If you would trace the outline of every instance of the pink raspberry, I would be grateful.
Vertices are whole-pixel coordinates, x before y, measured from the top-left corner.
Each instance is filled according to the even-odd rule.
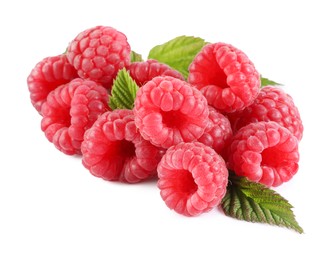
[[[228,180],[228,172],[224,160],[211,148],[199,142],[194,142],[190,143],[180,143],[169,148],[158,165],[158,175],[159,179],[158,184],[161,196],[169,208],[174,210],[179,213],[188,216],[195,216],[208,211],[219,204],[226,192],[226,188]]]
[[[33,105],[40,114],[42,105],[46,100],[48,94],[57,87],[67,83],[78,76],[76,71],[74,67],[68,62],[65,55],[63,54],[60,55],[46,58],[39,62],[32,70],[27,79],[27,83],[30,94],[30,98]]]
[[[45,133],[47,139],[55,145],[57,149],[68,155],[76,154],[80,154],[81,145],[85,131],[90,128],[97,118],[103,113],[108,110],[108,94],[105,88],[92,81],[78,78],[66,84],[58,87],[49,94],[46,101],[42,107],[41,113],[43,117],[41,124],[41,128]]]
[[[124,34],[111,27],[103,26],[98,26],[81,32],[69,45],[67,52],[67,57],[69,61],[78,71],[79,76],[85,79],[90,79],[100,83],[107,88],[111,88],[113,80],[116,76],[119,70],[126,66],[128,66],[130,62],[130,47],[126,37]]]
[[[85,134],[84,140],[82,144],[83,164],[93,175],[111,181],[121,181],[131,183],[135,183],[153,176],[156,172],[156,168],[163,154],[163,150],[154,146],[149,142],[143,139],[137,130],[134,121],[134,116],[132,110],[117,109],[117,110],[107,112],[103,114]]]
[[[282,89],[276,87],[268,86],[263,88],[262,88],[258,96],[252,105],[248,106],[242,111],[234,113],[228,115],[231,122],[233,130],[236,131],[242,127],[250,123],[264,121],[273,121],[278,123],[288,129],[297,137],[299,141],[302,139],[303,131],[303,127],[300,115],[298,109],[295,105],[291,96],[285,93]]]
[[[255,123],[251,123],[241,128],[234,136],[230,148],[229,168],[234,170],[237,175],[246,177],[252,181],[259,182],[269,186],[278,186],[285,182],[289,181],[295,174],[298,170],[299,155],[298,146],[298,140],[289,130],[274,122],[259,122]]]
[[[181,73],[173,69],[167,65],[159,62],[155,60],[146,60],[148,61],[138,62],[133,62],[129,67],[130,76],[132,77],[139,87],[140,87],[157,76],[171,76],[179,79],[184,80],[184,78]]]
[[[196,140],[202,136],[207,125],[209,112],[207,102],[203,95],[197,89],[192,87],[187,82],[168,76],[163,77],[156,77],[147,83],[138,90],[135,102],[134,110],[135,116],[135,122],[142,136],[153,144],[164,148],[168,148],[173,145],[182,142],[187,142]]]
[[[218,153],[222,153],[224,149],[229,145],[232,137],[232,131],[231,127],[230,122],[225,116],[212,107],[209,106],[209,121],[207,126],[205,129],[204,134],[197,140],[200,142],[214,149]]]
[[[259,93],[260,81],[260,76],[253,64],[244,53],[231,45],[223,43],[207,44],[196,56],[189,68],[189,76],[188,81],[197,88],[204,94],[210,105],[225,112],[232,112],[244,109],[244,108],[252,103]]]

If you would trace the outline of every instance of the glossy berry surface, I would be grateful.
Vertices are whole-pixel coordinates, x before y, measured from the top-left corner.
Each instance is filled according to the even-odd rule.
[[[111,27],[105,26],[96,26],[96,27],[88,29],[80,33],[69,45],[66,54],[69,61],[76,69],[80,77],[93,80],[101,84],[107,88],[111,88],[113,80],[116,76],[119,70],[130,64],[130,47],[126,37],[124,34]]]
[[[241,110],[251,104],[257,96],[259,92],[260,82],[260,76],[253,64],[246,55],[240,50],[229,44],[221,43],[207,44],[196,56],[191,64],[190,63],[188,81],[203,93],[210,105],[222,111],[227,113]]]
[[[53,143],[59,150],[68,155],[77,154],[81,154],[81,145],[85,131],[90,128],[95,121],[100,115],[109,110],[107,103],[108,101],[108,94],[105,88],[92,81],[78,78],[66,84],[58,87],[49,94],[46,101],[43,105],[41,110],[42,116],[41,127],[49,141]]]
[[[225,148],[230,144],[232,136],[232,132],[231,125],[229,119],[212,107],[209,106],[209,119],[207,127],[205,129],[204,134],[197,140],[200,142],[214,149],[218,153],[222,153]]]
[[[83,160],[83,165],[95,176],[111,181],[119,181],[131,183],[135,183],[149,178],[156,175],[156,167],[163,154],[164,150],[158,148],[154,146],[149,142],[143,139],[137,130],[134,121],[134,116],[132,110],[120,109],[107,112],[100,116],[94,124],[86,133],[82,146]]]
[[[235,171],[236,174],[240,176],[244,176],[253,181],[262,183],[268,186],[278,186],[285,182],[289,181],[296,173],[298,170],[299,155],[298,146],[298,140],[289,130],[274,122],[259,122],[249,124],[239,130],[234,136],[230,148],[229,168]]]
[[[195,141],[203,135],[204,131],[208,124],[208,119],[209,111],[206,99],[197,89],[192,87],[187,82],[168,76],[163,77],[156,77],[139,89],[136,96],[134,109],[135,119],[135,123],[144,139],[148,140],[155,145],[160,147],[167,148],[178,143],[183,142]]]
[[[169,76],[177,78],[182,80],[184,79],[181,73],[173,69],[167,65],[159,62],[151,59],[146,61],[140,62],[135,62],[131,63],[129,67],[129,71],[130,75],[140,88],[142,86],[149,81],[158,76]]]
[[[27,79],[27,83],[30,94],[30,97],[32,104],[39,113],[41,113],[41,108],[43,104],[46,100],[49,93],[53,90],[59,86],[67,83],[78,76],[76,71],[74,67],[69,63],[64,54],[60,54],[62,55],[53,56],[45,58],[41,61],[37,63],[35,67],[32,70]]]
[[[166,153],[163,157],[158,166],[158,175],[159,179],[158,184],[161,196],[169,208],[181,214],[188,216],[195,216],[209,211],[213,208],[218,205],[226,192],[226,188],[228,180],[228,172],[224,160],[211,148],[199,142],[193,142],[189,143],[181,143],[168,149]]]
[[[290,95],[286,93],[281,89],[277,87],[269,86],[262,88],[258,96],[251,106],[249,106],[240,112],[234,113],[228,115],[231,122],[234,133],[242,127],[250,123],[262,121],[268,122],[269,121],[273,121],[283,126],[289,130],[297,137],[299,141],[302,139],[303,133],[303,126],[299,111]]]

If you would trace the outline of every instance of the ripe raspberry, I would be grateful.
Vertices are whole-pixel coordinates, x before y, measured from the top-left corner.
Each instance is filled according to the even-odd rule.
[[[30,74],[27,79],[27,83],[30,94],[30,98],[33,105],[38,112],[41,113],[41,108],[46,99],[48,94],[57,87],[67,83],[78,76],[76,71],[74,67],[68,62],[65,55],[63,54],[60,55],[46,58],[39,62],[32,70]]]
[[[214,149],[217,153],[221,153],[225,147],[229,146],[232,136],[232,131],[231,127],[230,122],[227,118],[212,107],[209,106],[209,121],[207,126],[205,129],[204,134],[197,140],[200,142]]]
[[[105,88],[92,81],[78,78],[66,84],[58,87],[49,94],[46,101],[42,107],[41,113],[43,117],[41,124],[41,128],[45,133],[47,139],[55,145],[57,149],[68,155],[76,154],[80,154],[81,144],[83,140],[84,133],[95,121],[101,114],[108,110],[108,94]]]
[[[269,186],[278,186],[285,182],[289,181],[298,170],[299,153],[298,150],[298,140],[289,130],[274,122],[258,122],[256,123],[252,123],[240,129],[234,136],[230,148],[229,168],[234,170],[237,175],[246,177],[252,181],[259,182]]]
[[[135,122],[142,136],[153,144],[164,148],[168,148],[173,145],[182,142],[194,141],[202,136],[207,125],[209,112],[207,103],[205,98],[197,89],[192,87],[187,82],[168,76],[163,77],[156,77],[139,89],[136,96],[134,109],[135,117]]]
[[[158,184],[161,196],[169,208],[174,210],[179,213],[188,216],[195,216],[208,211],[219,204],[225,193],[228,180],[228,172],[224,160],[211,148],[199,142],[193,142],[191,143],[181,143],[168,149],[166,153],[163,157],[158,166],[158,175],[159,179]]]
[[[143,86],[143,85],[157,76],[171,76],[179,79],[184,80],[184,78],[181,73],[173,69],[167,65],[159,62],[155,60],[146,60],[148,61],[140,62],[133,62],[129,67],[130,76],[132,77],[139,87]]]
[[[246,125],[253,122],[266,121],[273,121],[278,123],[283,126],[289,130],[297,137],[299,141],[302,139],[303,131],[303,126],[298,109],[295,105],[291,96],[287,94],[281,89],[276,87],[269,86],[261,89],[260,93],[252,105],[249,106],[242,111],[234,113],[228,115],[231,122],[234,132]]]
[[[130,47],[124,34],[111,27],[103,26],[98,26],[86,30],[78,35],[69,45],[67,52],[67,57],[69,61],[78,71],[79,76],[85,79],[90,79],[100,83],[107,88],[111,88],[113,80],[116,76],[119,70],[124,67],[129,65],[130,61]]]
[[[85,134],[84,140],[82,144],[83,164],[94,176],[100,177],[106,180],[115,181],[119,180],[124,182],[135,183],[153,176],[156,172],[156,168],[163,154],[163,150],[154,146],[149,142],[143,139],[137,130],[134,121],[134,116],[132,110],[117,109],[113,111],[109,111],[103,114]]]
[[[260,76],[253,64],[244,53],[231,45],[223,43],[207,44],[196,56],[189,68],[189,76],[188,81],[202,92],[208,100],[209,105],[210,105],[225,112],[232,112],[244,109],[247,106],[251,104],[258,94],[260,85]]]

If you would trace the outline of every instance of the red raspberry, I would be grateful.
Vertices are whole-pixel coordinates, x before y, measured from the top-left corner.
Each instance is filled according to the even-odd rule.
[[[259,182],[269,186],[278,186],[285,182],[289,181],[298,170],[299,153],[298,150],[298,140],[289,130],[274,122],[258,122],[256,123],[252,123],[240,129],[234,136],[230,148],[229,168],[234,170],[237,175],[246,177],[252,181]]]
[[[156,172],[156,168],[162,156],[163,150],[154,146],[149,142],[143,139],[137,130],[134,121],[134,116],[132,110],[117,109],[117,110],[107,112],[103,114],[85,134],[84,140],[82,144],[83,164],[94,176],[100,177],[106,180],[115,181],[119,180],[124,182],[135,183],[153,176]]]
[[[282,89],[270,86],[261,89],[260,93],[252,105],[249,106],[242,111],[234,113],[228,115],[231,122],[234,132],[246,125],[250,123],[262,121],[273,121],[278,123],[288,129],[297,137],[299,141],[302,139],[303,131],[303,126],[298,109],[295,105],[291,96],[285,93]]]
[[[204,134],[197,140],[200,142],[214,149],[217,153],[221,153],[225,147],[229,146],[232,136],[232,131],[231,127],[230,122],[227,118],[212,107],[209,106],[209,121],[207,126],[205,129]]]
[[[66,154],[80,154],[81,144],[83,140],[84,132],[94,123],[98,116],[108,110],[108,94],[105,88],[92,81],[77,78],[66,84],[58,87],[49,94],[46,101],[42,107],[41,113],[43,117],[41,124],[41,127],[49,141],[53,143],[59,150]]]
[[[74,67],[68,62],[65,55],[63,54],[60,55],[46,58],[39,62],[32,70],[30,74],[27,79],[27,82],[30,93],[30,98],[32,103],[36,110],[40,113],[42,105],[45,101],[49,93],[57,87],[67,83],[78,76],[76,71]]]
[[[129,65],[130,61],[130,47],[124,34],[111,27],[103,26],[98,26],[87,30],[86,30],[78,35],[69,45],[67,52],[67,57],[69,61],[78,71],[79,76],[85,79],[90,79],[100,83],[107,88],[111,88],[113,80],[116,76],[119,70],[124,67]]]
[[[166,153],[163,157],[158,166],[158,175],[159,179],[158,184],[161,196],[169,208],[174,210],[179,213],[188,216],[195,216],[208,211],[219,204],[225,193],[228,180],[228,172],[224,160],[211,148],[199,142],[193,142],[191,143],[181,143],[168,149]]]
[[[140,62],[136,62],[132,63],[129,67],[130,76],[132,77],[139,87],[140,87],[157,76],[171,76],[179,79],[184,80],[184,78],[181,73],[173,69],[167,65],[159,62],[155,60],[146,60],[148,61]]]
[[[203,95],[197,89],[192,87],[187,82],[168,76],[163,77],[157,77],[147,83],[139,89],[136,96],[134,109],[135,117],[135,122],[142,136],[153,144],[164,148],[168,148],[173,145],[182,142],[194,141],[202,136],[207,125],[209,112],[207,102]]]
[[[225,112],[232,112],[244,109],[244,108],[252,103],[259,93],[260,81],[260,76],[253,64],[244,53],[231,45],[223,43],[207,44],[196,56],[189,68],[190,71],[188,81],[203,93],[207,99],[209,104],[210,105]]]

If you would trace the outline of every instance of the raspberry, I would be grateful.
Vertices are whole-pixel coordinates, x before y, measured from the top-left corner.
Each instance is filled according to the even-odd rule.
[[[252,181],[259,182],[269,186],[278,186],[285,182],[289,181],[298,170],[299,153],[298,150],[298,140],[289,130],[274,122],[258,122],[256,123],[251,123],[239,130],[234,136],[230,148],[229,168],[234,170],[237,175],[246,177]]]
[[[199,142],[194,142],[190,143],[181,143],[175,146],[169,148],[158,165],[158,175],[159,179],[158,184],[161,196],[169,208],[174,210],[179,213],[188,216],[195,216],[208,211],[219,204],[225,193],[228,180],[228,172],[224,160],[211,148]]]
[[[209,121],[207,126],[205,129],[204,134],[197,140],[200,142],[214,149],[217,153],[221,153],[225,147],[227,147],[230,143],[232,135],[232,131],[231,127],[230,122],[227,118],[212,107],[209,106]]]
[[[173,69],[167,65],[159,62],[155,60],[146,60],[148,61],[140,62],[136,62],[132,63],[129,67],[130,76],[132,77],[139,87],[140,87],[157,76],[171,76],[179,79],[184,80],[184,78],[181,73]]]
[[[42,107],[41,113],[43,117],[41,124],[41,128],[45,133],[47,139],[55,145],[57,149],[68,155],[76,154],[80,154],[81,144],[83,140],[84,132],[94,123],[98,116],[108,110],[108,94],[105,88],[92,81],[78,78],[66,84],[58,87],[49,94],[46,101]]]
[[[124,67],[129,65],[130,61],[130,47],[124,34],[111,27],[103,26],[96,26],[95,28],[88,29],[81,33],[69,44],[67,52],[67,57],[69,61],[78,71],[79,76],[85,79],[90,79],[100,83],[107,88],[111,88],[113,80],[116,76],[119,70]]]
[[[231,122],[233,130],[236,131],[242,127],[250,123],[262,121],[273,121],[278,123],[288,129],[297,137],[299,141],[302,139],[303,131],[303,126],[298,109],[295,105],[291,96],[285,93],[282,89],[270,86],[262,88],[260,92],[254,103],[246,108],[242,111],[234,113],[228,115]]]
[[[132,110],[118,109],[113,111],[109,111],[103,114],[85,134],[84,140],[82,144],[83,164],[94,176],[100,177],[106,180],[115,181],[119,180],[124,182],[135,183],[153,176],[156,172],[156,168],[162,156],[163,150],[154,146],[149,142],[143,139],[137,130],[134,121],[134,116]]]
[[[168,148],[173,145],[182,142],[194,141],[202,136],[208,123],[208,116],[209,112],[207,102],[203,95],[197,89],[192,87],[187,82],[168,76],[163,77],[157,77],[146,83],[143,87],[139,89],[136,96],[134,109],[135,117],[135,122],[142,136],[153,144],[164,148]]]
[[[207,44],[196,56],[189,68],[189,76],[188,81],[197,88],[204,94],[210,105],[225,112],[232,112],[244,109],[247,106],[251,104],[258,94],[260,85],[260,76],[253,64],[244,53],[231,45],[223,43]]]
[[[65,84],[69,82],[73,79],[77,77],[77,73],[75,69],[67,60],[65,55],[61,53],[61,55],[44,58],[44,59],[35,65],[27,79],[27,83],[30,94],[30,98],[33,105],[38,112],[41,113],[41,108],[46,99],[48,94],[57,87],[61,85]]]

